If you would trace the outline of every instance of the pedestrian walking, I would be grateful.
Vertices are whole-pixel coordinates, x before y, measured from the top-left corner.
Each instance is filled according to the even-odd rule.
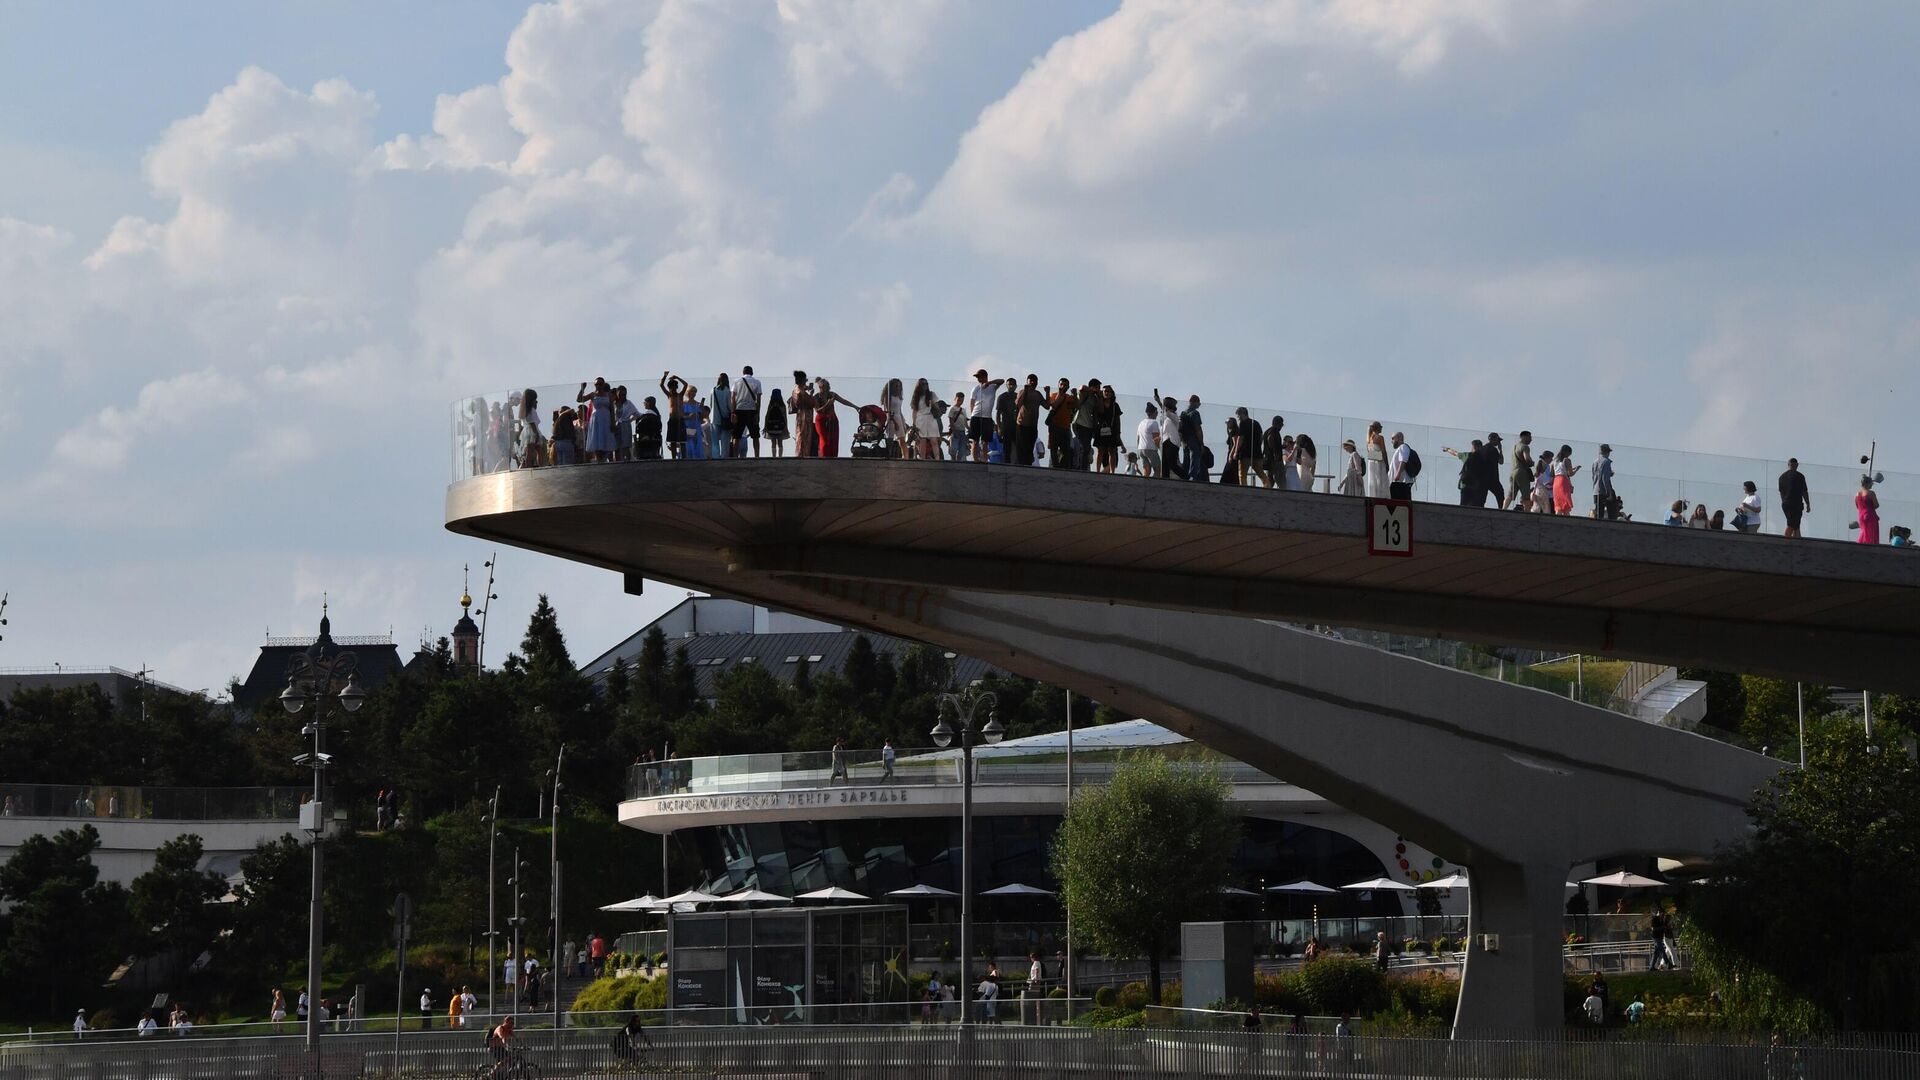
[[[1797,459],[1789,457],[1786,470],[1781,473],[1778,479],[1778,487],[1785,523],[1784,536],[1796,538],[1802,536],[1800,527],[1803,514],[1811,509],[1808,485],[1804,474],[1799,471]]]
[[[893,781],[896,756],[896,752],[889,738],[883,742],[881,754],[881,761],[883,768],[882,781]]]
[[[1614,486],[1614,467],[1610,456],[1611,446],[1603,442],[1599,447],[1598,456],[1592,466],[1590,479],[1594,492],[1594,510],[1593,515],[1596,520],[1618,520],[1622,505]]]
[[[421,1021],[421,1030],[429,1030],[431,1026],[431,1019],[433,1015],[434,1003],[431,987],[423,987],[419,999],[419,1009]]]
[[[831,769],[829,782],[836,780],[848,782],[846,754],[843,738],[836,737],[835,741],[830,751],[830,763]]]

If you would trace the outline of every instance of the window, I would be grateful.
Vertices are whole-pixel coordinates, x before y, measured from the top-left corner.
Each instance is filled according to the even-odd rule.
[[[752,655],[738,657],[737,663],[742,664],[753,663],[757,662],[757,657]]]
[[[807,657],[809,663],[820,663],[823,659],[823,654],[813,654]]]
[[[796,663],[800,661],[801,657],[796,654],[786,656],[784,662],[790,664]]]

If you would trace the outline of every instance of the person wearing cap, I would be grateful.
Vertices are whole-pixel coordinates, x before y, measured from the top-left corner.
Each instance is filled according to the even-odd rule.
[[[1339,494],[1357,497],[1364,495],[1365,485],[1365,463],[1358,451],[1354,439],[1348,438],[1343,441],[1342,450],[1345,455],[1345,469],[1340,482]]]
[[[1599,520],[1618,520],[1621,504],[1617,496],[1613,482],[1614,470],[1610,456],[1611,446],[1603,442],[1599,447],[1598,457],[1593,464],[1590,480],[1594,490],[1594,519]]]
[[[1494,508],[1499,509],[1505,505],[1505,494],[1501,482],[1501,467],[1505,462],[1502,438],[1498,432],[1490,432],[1483,444],[1479,466],[1481,480],[1485,490],[1483,494],[1492,496]],[[1484,497],[1477,505],[1485,505]]]
[[[423,985],[419,1000],[419,1009],[421,1017],[421,1030],[427,1030],[431,1028],[431,1020],[433,1015],[434,1003],[431,988]]]
[[[82,1038],[88,1029],[88,1026],[84,1008],[77,1010],[72,1027],[76,1039]]]
[[[1531,432],[1523,429],[1519,434],[1510,460],[1509,479],[1507,498],[1503,508],[1525,510],[1530,509],[1534,475],[1534,459],[1530,448]]]
[[[972,460],[983,464],[987,461],[990,444],[994,436],[996,407],[1001,385],[997,380],[989,380],[987,370],[982,368],[973,373],[977,384],[970,394],[968,408]]]

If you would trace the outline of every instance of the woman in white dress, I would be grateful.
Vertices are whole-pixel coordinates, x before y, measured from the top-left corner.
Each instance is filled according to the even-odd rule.
[[[897,445],[898,450],[897,457],[906,458],[911,456],[906,422],[902,412],[905,406],[903,385],[901,379],[893,378],[887,382],[882,392],[880,404],[885,416],[885,435]]]
[[[1365,464],[1352,439],[1343,440],[1342,449],[1345,456],[1345,469],[1339,485],[1339,493],[1348,496],[1361,496],[1364,492]]]
[[[942,433],[942,423],[946,410],[944,403],[931,391],[928,381],[921,377],[917,382],[911,398],[911,406],[913,425],[912,432],[917,444],[917,456],[923,460],[939,460],[938,446]]]
[[[1366,474],[1365,489],[1367,496],[1375,498],[1388,498],[1390,493],[1387,468],[1388,452],[1386,441],[1382,434],[1382,424],[1378,420],[1369,424],[1366,436],[1364,453]]]
[[[1554,456],[1552,450],[1542,450],[1535,463],[1534,492],[1532,510],[1538,514],[1551,514],[1553,501],[1552,492],[1555,467]]]
[[[521,395],[518,422],[515,433],[516,439],[515,456],[520,468],[529,468],[547,464],[545,447],[546,441],[541,428],[541,416],[538,404],[538,395],[534,389],[528,388]]]
[[[1294,465],[1296,476],[1295,489],[1303,491],[1313,491],[1317,461],[1317,447],[1309,436],[1303,433],[1295,436]]]

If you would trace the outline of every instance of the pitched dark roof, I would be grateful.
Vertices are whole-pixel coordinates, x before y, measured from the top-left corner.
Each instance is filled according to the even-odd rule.
[[[781,681],[791,681],[804,658],[811,673],[842,672],[858,633],[844,631],[764,634],[740,633],[703,634],[666,640],[669,654],[683,647],[694,670],[702,697],[712,696],[716,675],[744,663],[758,663]],[[616,657],[632,663],[639,654],[645,634],[643,630],[593,661],[585,673],[597,680],[603,678]],[[960,684],[1004,673],[982,661],[949,653]],[[866,634],[876,652],[896,661],[917,643],[885,635]]]
[[[306,652],[306,644],[269,644],[262,647],[253,667],[244,681],[234,692],[234,703],[237,707],[251,709],[276,700],[287,685],[289,663],[294,655]],[[371,691],[404,667],[396,645],[390,641],[374,644],[338,644],[339,651],[357,655],[356,675],[364,689]]]

